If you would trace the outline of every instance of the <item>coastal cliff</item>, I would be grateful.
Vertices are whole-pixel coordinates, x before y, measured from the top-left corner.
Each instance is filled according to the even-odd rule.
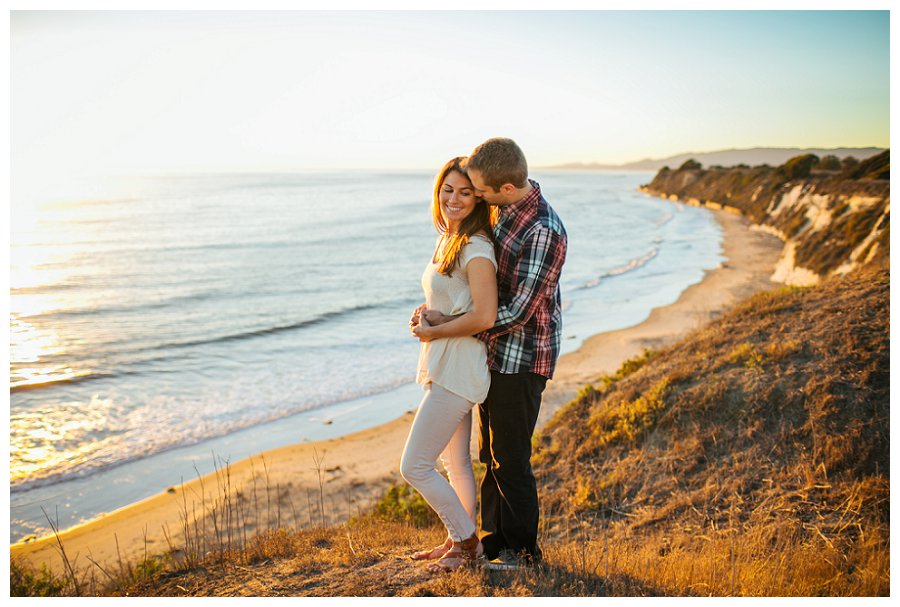
[[[819,158],[813,155],[798,156],[777,167],[766,166],[704,167],[690,159],[676,169],[662,168],[650,183],[640,187],[643,192],[692,205],[723,209],[748,216],[761,229],[776,235],[785,242],[783,253],[772,277],[773,281],[796,285],[813,285],[830,275],[845,274],[859,267],[889,259],[890,152],[889,150],[860,162],[849,157],[842,160],[832,157]]]

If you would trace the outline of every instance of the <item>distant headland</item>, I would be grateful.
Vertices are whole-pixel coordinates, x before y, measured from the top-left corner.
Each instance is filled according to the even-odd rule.
[[[856,148],[846,147],[829,149],[821,148],[761,148],[731,149],[708,152],[688,152],[660,159],[652,159],[648,158],[623,164],[608,164],[592,162],[574,162],[548,166],[541,168],[564,169],[597,170],[607,169],[656,171],[665,166],[676,168],[689,159],[693,159],[706,166],[734,166],[743,164],[751,166],[766,165],[777,166],[794,157],[811,154],[821,157],[832,155],[841,158],[850,156],[863,160],[883,152],[885,148],[870,147]]]

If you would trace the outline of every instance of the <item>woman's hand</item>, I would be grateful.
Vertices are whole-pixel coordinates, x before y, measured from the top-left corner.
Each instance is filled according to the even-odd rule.
[[[411,329],[419,324],[421,316],[426,309],[426,304],[423,304],[416,308],[415,308],[412,314],[408,325]]]
[[[427,342],[433,340],[433,327],[424,316],[420,316],[417,324],[413,325],[411,320],[411,330],[414,336],[418,338],[420,342]]]

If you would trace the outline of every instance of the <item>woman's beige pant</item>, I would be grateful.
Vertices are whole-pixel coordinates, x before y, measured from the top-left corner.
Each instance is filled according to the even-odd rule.
[[[470,455],[471,413],[474,404],[434,383],[430,383],[413,422],[401,460],[401,474],[425,499],[437,513],[447,528],[449,536],[455,541],[462,541],[476,532],[475,517],[476,491]],[[449,482],[437,471],[435,465],[439,455],[449,477]]]

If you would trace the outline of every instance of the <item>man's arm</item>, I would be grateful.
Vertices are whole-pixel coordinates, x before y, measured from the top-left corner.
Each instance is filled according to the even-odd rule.
[[[487,337],[494,337],[508,333],[525,324],[533,315],[546,297],[551,297],[557,287],[567,248],[567,241],[565,236],[549,229],[541,227],[534,231],[523,246],[517,266],[517,283],[510,300],[500,302],[494,326],[481,334]]]
[[[426,320],[426,321],[433,326],[444,324],[452,321],[462,316],[464,314],[452,315],[445,315],[437,310],[424,308],[422,315]]]

